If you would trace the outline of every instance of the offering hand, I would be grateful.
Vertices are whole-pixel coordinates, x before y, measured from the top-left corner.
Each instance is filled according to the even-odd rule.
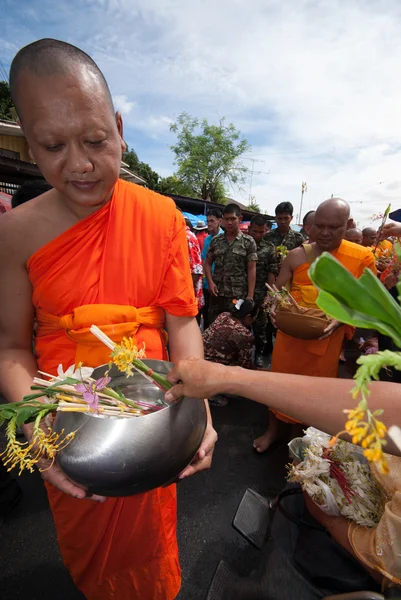
[[[182,397],[209,398],[220,392],[219,387],[228,375],[224,366],[197,358],[189,358],[178,362],[167,376],[168,381],[175,384],[165,395],[167,401],[171,401]]]
[[[396,237],[400,237],[401,235],[401,225],[400,223],[392,222],[393,223],[388,223],[384,225],[384,226],[379,234],[379,241],[381,241],[388,238],[393,236]]]

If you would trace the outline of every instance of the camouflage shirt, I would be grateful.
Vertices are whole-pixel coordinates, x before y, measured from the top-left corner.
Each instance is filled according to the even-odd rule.
[[[276,253],[279,265],[285,257],[287,252],[296,248],[302,245],[305,240],[301,233],[296,232],[291,229],[283,236],[279,233],[277,228],[276,228],[264,236],[263,240],[272,243],[276,248]]]
[[[226,365],[239,366],[250,369],[253,369],[252,354],[254,339],[252,333],[229,313],[225,312],[220,314],[210,326],[203,332],[204,354],[206,360]]]
[[[305,240],[301,233],[294,231],[291,229],[283,237],[279,232],[277,228],[276,228],[265,235],[263,239],[266,241],[270,242],[276,247],[281,245],[286,247],[288,251],[292,250],[300,246]]]
[[[258,256],[256,268],[256,277],[255,294],[254,298],[257,302],[265,298],[267,291],[265,284],[267,281],[268,273],[272,273],[277,276],[279,270],[279,266],[276,255],[276,250],[273,244],[262,240],[257,246],[257,256]]]
[[[229,244],[225,234],[218,235],[213,238],[210,244],[207,257],[214,264],[215,268],[213,276],[213,280],[219,291],[219,296],[230,298],[242,299],[246,298],[248,292],[247,271],[249,262],[253,261],[257,261],[257,251],[256,244],[253,238],[248,235],[239,232],[234,240]]]

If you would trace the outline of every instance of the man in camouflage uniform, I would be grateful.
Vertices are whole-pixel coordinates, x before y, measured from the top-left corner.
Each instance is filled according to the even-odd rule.
[[[287,252],[300,246],[305,240],[301,233],[292,230],[290,224],[293,218],[293,205],[289,202],[281,202],[275,209],[277,228],[266,234],[264,240],[272,243],[276,248],[277,256],[280,264],[284,258]]]
[[[253,299],[256,279],[256,265],[257,257],[255,241],[249,236],[240,232],[239,228],[242,217],[239,207],[233,203],[224,207],[222,225],[226,233],[214,237],[210,244],[205,265],[206,276],[208,280],[210,297],[209,312],[209,324],[221,313],[230,310],[234,299]],[[212,276],[212,263],[216,267]]]
[[[267,292],[266,283],[273,285],[278,274],[278,264],[276,254],[276,250],[273,244],[262,239],[266,234],[267,227],[265,218],[261,215],[257,215],[252,218],[249,229],[249,235],[254,239],[257,246],[256,283],[255,287],[254,300],[259,309],[257,318],[253,325],[253,329],[255,340],[255,347],[256,351],[255,360],[255,367],[264,367],[262,354],[267,340],[266,331],[268,320],[267,312],[264,311],[263,306]]]
[[[271,231],[264,236],[264,241],[272,243],[275,247],[278,266],[278,270],[282,262],[288,252],[300,246],[305,240],[301,233],[296,232],[291,229],[290,225],[293,218],[293,205],[289,202],[282,202],[276,206],[275,212],[276,218],[277,228]],[[266,344],[264,354],[269,355],[273,349],[273,336],[275,329],[268,318],[267,322],[266,339]]]

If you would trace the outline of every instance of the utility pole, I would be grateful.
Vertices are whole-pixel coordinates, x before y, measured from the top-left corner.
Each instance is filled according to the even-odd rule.
[[[302,212],[304,193],[308,192],[307,191],[307,184],[306,182],[302,182],[301,189],[301,194],[300,209],[298,217],[298,224],[302,223],[301,222],[302,216]]]
[[[251,204],[252,194],[253,175],[255,171],[254,166],[255,162],[264,163],[266,162],[264,160],[247,157],[243,157],[247,160],[250,160],[252,163],[252,167],[250,171],[250,182],[249,191],[248,204]],[[257,174],[261,173],[262,172],[258,172]]]

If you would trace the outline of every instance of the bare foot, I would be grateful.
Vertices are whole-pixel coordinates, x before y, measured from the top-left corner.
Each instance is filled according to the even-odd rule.
[[[267,430],[263,435],[255,439],[253,443],[253,447],[258,453],[262,453],[264,452],[276,441],[277,437],[271,434],[273,433],[269,430]]]

